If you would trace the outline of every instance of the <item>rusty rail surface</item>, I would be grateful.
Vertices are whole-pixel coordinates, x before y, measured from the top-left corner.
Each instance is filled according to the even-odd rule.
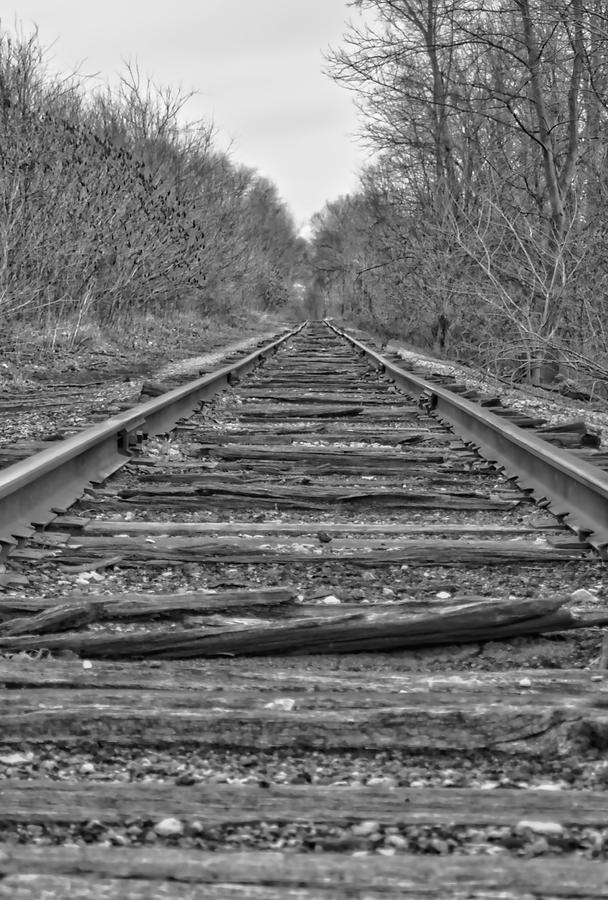
[[[507,475],[517,479],[518,486],[532,494],[537,502],[546,501],[547,508],[573,530],[582,535],[603,556],[608,555],[608,475],[605,471],[558,448],[495,415],[489,410],[401,368],[330,322],[325,324],[356,348],[410,395],[417,397],[423,395],[431,410],[445,423],[449,424],[460,437],[474,445],[483,457],[502,466]]]
[[[66,508],[78,498],[88,483],[102,481],[130,460],[129,447],[138,433],[153,435],[168,432],[177,421],[192,414],[200,402],[212,396],[238,376],[246,374],[304,327],[305,322],[239,360],[214,372],[189,382],[158,397],[138,405],[98,425],[87,428],[51,447],[0,471],[0,544],[14,544],[17,538],[30,536],[36,525],[47,525],[55,516],[54,510]]]

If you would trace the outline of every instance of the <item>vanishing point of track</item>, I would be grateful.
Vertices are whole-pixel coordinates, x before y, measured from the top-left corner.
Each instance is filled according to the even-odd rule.
[[[0,677],[3,727],[0,732],[0,897],[163,898],[608,897],[608,798],[603,766],[608,730],[602,669],[586,668],[607,615],[593,594],[581,610],[565,602],[582,584],[601,582],[608,479],[584,449],[572,455],[442,387],[427,383],[325,324],[309,324],[261,351],[266,363],[256,369],[255,354],[232,367],[98,426],[88,436],[0,472],[1,536],[30,536],[12,549],[5,564],[24,584],[0,596]],[[138,443],[138,433],[161,434],[177,423],[170,439]],[[505,468],[495,469],[474,450],[472,442]],[[559,511],[576,535],[546,513]],[[451,421],[463,440],[438,421]],[[81,489],[114,471],[111,480]]]

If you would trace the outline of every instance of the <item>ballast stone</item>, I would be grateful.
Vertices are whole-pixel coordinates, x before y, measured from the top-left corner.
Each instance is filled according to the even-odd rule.
[[[380,823],[373,820],[365,820],[352,826],[351,830],[354,835],[361,837],[367,837],[378,832],[380,827]]]
[[[184,833],[184,824],[179,820],[171,816],[160,821],[154,828],[155,834],[160,837],[169,837],[182,836]]]
[[[585,588],[581,588],[574,591],[570,594],[570,600],[576,602],[589,602],[598,603],[598,596]]]
[[[33,761],[35,755],[31,752],[14,752],[11,753],[0,755],[0,764],[11,766],[17,766],[27,764]]]
[[[521,832],[527,830],[531,831],[537,834],[548,836],[558,836],[564,834],[564,828],[560,823],[548,821],[542,821],[523,819],[516,824],[515,828],[516,832]]]

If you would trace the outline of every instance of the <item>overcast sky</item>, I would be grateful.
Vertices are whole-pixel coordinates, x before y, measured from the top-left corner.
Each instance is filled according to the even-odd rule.
[[[142,73],[165,85],[172,85],[199,92],[187,106],[188,119],[212,118],[225,139],[233,139],[233,157],[272,179],[300,225],[326,202],[356,187],[356,175],[365,157],[356,139],[357,117],[351,93],[322,74],[324,50],[340,43],[347,19],[360,22],[360,14],[343,0],[103,0],[11,0],[4,4],[3,25],[10,28],[18,21],[26,33],[37,23],[42,45],[51,47],[48,57],[54,69],[69,70],[79,64],[82,74],[98,74],[102,82],[114,77],[126,59],[137,60]]]

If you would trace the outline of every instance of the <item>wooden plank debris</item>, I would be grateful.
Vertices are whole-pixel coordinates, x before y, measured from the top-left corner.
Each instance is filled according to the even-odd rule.
[[[425,534],[438,535],[444,534],[485,536],[492,535],[542,535],[544,531],[568,533],[557,521],[548,521],[540,525],[527,526],[517,522],[512,525],[486,525],[421,523],[413,525],[391,522],[387,523],[325,522],[320,526],[318,521],[300,522],[295,523],[272,520],[261,522],[242,521],[238,522],[189,522],[137,520],[123,521],[92,519],[71,516],[55,518],[50,527],[65,528],[82,535],[94,535],[143,534],[147,535],[244,534],[267,535],[274,534],[297,535],[316,535],[320,530],[331,535],[354,534],[379,535],[408,535],[417,536]]]
[[[406,405],[396,405],[394,399],[392,404],[381,403],[360,405],[363,398],[359,398],[359,404],[332,406],[328,404],[276,404],[250,401],[239,409],[239,418],[244,421],[262,419],[270,421],[281,421],[293,419],[297,420],[355,417],[370,420],[378,420],[389,423],[402,420],[403,415],[418,410],[414,407]]]
[[[377,449],[368,450],[345,448],[338,450],[321,447],[302,447],[289,444],[268,446],[234,443],[223,446],[201,443],[198,448],[199,453],[211,456],[212,458],[243,461],[248,460],[277,460],[282,462],[291,460],[315,462],[337,462],[349,460],[355,465],[365,467],[372,465],[382,466],[389,463],[407,466],[415,462],[422,462],[426,464],[430,462],[443,462],[447,456],[445,451],[436,449],[428,450],[406,451],[399,453]]]
[[[198,425],[190,437],[211,446],[224,446],[229,447],[234,443],[260,445],[263,441],[265,445],[282,444],[286,441],[306,443],[316,442],[345,444],[369,442],[389,447],[407,444],[417,444],[427,441],[438,444],[453,443],[458,439],[450,432],[430,430],[429,425],[406,426],[407,417],[401,416],[399,429],[369,423],[356,419],[341,428],[328,422],[320,421],[311,422],[304,431],[300,425],[272,422],[255,422],[255,429],[242,430],[237,428],[228,432],[215,432]]]
[[[97,821],[114,825],[137,818],[153,822],[172,815],[186,823],[202,819],[206,827],[265,822],[348,824],[372,820],[384,825],[513,826],[522,819],[555,822],[563,826],[604,827],[608,817],[608,793],[576,790],[566,792],[528,789],[389,788],[358,788],[306,785],[274,785],[268,788],[249,785],[197,784],[186,788],[164,783],[104,783],[7,779],[0,782],[0,822],[39,824]]]
[[[387,478],[397,479],[419,489],[435,490],[438,485],[444,485],[460,494],[463,488],[476,489],[484,487],[503,498],[515,499],[525,502],[530,499],[522,492],[496,484],[496,472],[466,466],[455,466],[432,472],[424,465],[409,465],[405,467],[400,463],[394,466],[387,462],[384,466],[358,466],[348,459],[341,462],[337,458],[336,462],[287,460],[281,462],[277,461],[251,460],[224,462],[219,466],[214,462],[174,465],[167,469],[149,468],[139,476],[139,483],[145,487],[149,483],[202,486],[208,483],[215,484],[219,477],[229,484],[246,484],[268,475],[275,477],[285,484],[302,483],[302,476],[323,476],[323,483],[331,489],[344,487],[343,479],[331,476],[348,476],[349,482],[348,487],[352,490],[367,486],[363,482],[373,481],[380,487],[387,486]]]
[[[254,688],[263,696],[274,696],[278,693],[321,698],[335,691],[346,697],[348,690],[362,705],[378,705],[380,697],[390,706],[416,695],[435,698],[428,704],[431,708],[441,697],[458,705],[471,705],[483,698],[504,697],[509,704],[515,698],[542,706],[559,705],[559,701],[594,704],[605,697],[608,687],[608,673],[599,680],[597,671],[580,669],[523,669],[499,671],[469,670],[457,673],[443,671],[428,673],[413,671],[362,671],[359,662],[336,672],[334,657],[316,660],[314,672],[309,667],[301,668],[298,659],[286,657],[271,667],[250,658],[188,661],[140,660],[136,667],[119,662],[99,660],[89,667],[84,667],[79,659],[33,659],[25,654],[8,660],[0,658],[0,683],[10,688],[81,688],[103,690],[107,688],[135,690],[208,693],[216,692],[249,694]]]
[[[119,560],[122,566],[131,566],[143,561],[153,566],[173,565],[183,562],[212,562],[289,564],[294,562],[315,565],[325,562],[345,563],[363,568],[391,565],[428,566],[482,566],[492,564],[547,564],[580,558],[590,552],[586,544],[578,543],[564,547],[554,547],[547,543],[517,540],[390,539],[358,539],[330,540],[286,538],[194,535],[145,537],[138,535],[111,535],[89,536],[76,536],[65,546],[48,551],[53,560],[65,566],[75,565],[85,570],[95,565],[96,558]]]
[[[94,658],[154,657],[179,659],[195,656],[368,652],[374,650],[386,651],[444,644],[486,641],[605,624],[608,617],[576,615],[563,607],[563,600],[553,598],[515,600],[484,600],[416,616],[396,612],[339,614],[332,618],[304,619],[253,626],[218,628],[170,628],[121,633],[88,632],[52,633],[43,637],[32,634],[0,637],[0,649],[13,652],[37,650],[42,647],[54,651],[70,651]],[[46,622],[53,611],[40,615]],[[10,623],[3,626],[5,635]]]
[[[319,418],[337,418],[357,416],[365,412],[364,407],[360,405],[325,405],[321,404],[318,406],[314,404],[302,405],[259,404],[249,403],[239,411],[240,417],[246,419],[265,418],[276,418],[283,419],[294,418],[298,419]]]
[[[481,510],[512,509],[518,501],[498,499],[477,491],[424,492],[393,487],[337,487],[290,484],[282,486],[268,481],[255,482],[251,480],[246,484],[231,482],[218,476],[216,481],[194,486],[178,486],[170,484],[144,488],[140,487],[121,490],[117,495],[110,492],[97,492],[96,497],[104,498],[106,509],[112,508],[112,504],[127,503],[180,506],[200,506],[200,498],[227,506],[240,505],[250,505],[308,509],[320,509],[332,504],[354,506],[372,506],[380,508],[421,508]]]
[[[519,900],[530,897],[564,900],[604,900],[608,897],[608,862],[578,858],[515,859],[507,855],[437,856],[406,854],[389,857],[374,854],[363,858],[331,852],[305,854],[271,851],[190,852],[169,848],[27,847],[7,844],[0,854],[0,897],[22,900],[39,900],[43,896],[81,900],[272,900],[351,900],[356,897],[379,900],[461,900],[465,896],[484,900]]]
[[[395,397],[377,390],[366,390],[364,395],[361,390],[349,392],[345,387],[336,392],[321,391],[314,384],[310,390],[305,390],[301,385],[290,389],[285,386],[274,388],[261,388],[251,387],[239,389],[239,397],[247,401],[252,399],[267,400],[274,403],[299,404],[330,404],[342,406],[354,403],[360,407],[363,395],[366,403],[373,403],[377,405],[394,405]],[[245,412],[248,406],[244,406]]]
[[[605,693],[594,695],[594,701],[584,695],[561,697],[557,694],[528,695],[524,688],[506,693],[465,691],[453,694],[430,691],[387,697],[361,689],[356,695],[339,690],[309,694],[301,691],[269,689],[260,695],[251,679],[248,688],[221,690],[216,681],[213,691],[203,685],[185,694],[166,685],[162,691],[142,688],[34,688],[6,691],[1,703],[2,723],[0,743],[10,747],[25,742],[31,747],[52,742],[65,746],[79,746],[102,740],[108,749],[114,746],[224,748],[263,752],[281,750],[304,752],[386,751],[392,749],[404,752],[425,753],[490,751],[517,757],[579,753],[606,746],[608,727]]]
[[[215,593],[208,591],[197,591],[173,594],[148,594],[128,593],[113,595],[71,597],[62,603],[51,605],[29,600],[0,601],[0,618],[10,610],[34,611],[42,605],[42,609],[34,616],[12,617],[0,624],[0,636],[40,635],[76,629],[92,623],[125,619],[152,619],[159,616],[176,616],[186,613],[191,613],[211,615],[220,612],[246,611],[251,613],[257,609],[265,611],[293,603],[295,595],[292,590],[284,588],[270,588],[263,590],[226,591]]]
[[[83,728],[102,727],[105,720],[112,723],[108,737],[121,719],[127,719],[134,708],[145,705],[145,712],[137,724],[146,723],[145,732],[154,742],[154,727],[160,727],[159,736],[170,729],[192,739],[206,728],[219,733],[219,724],[230,719],[229,736],[216,733],[214,738],[218,745],[234,739],[240,728],[241,736],[265,729],[282,731],[281,744],[296,737],[305,745],[323,736],[334,745],[340,740],[337,729],[341,721],[344,728],[343,747],[361,746],[361,739],[352,733],[356,722],[377,742],[392,731],[395,740],[409,726],[413,732],[404,745],[411,749],[436,736],[440,719],[449,732],[455,730],[457,717],[472,728],[472,734],[457,739],[459,748],[475,746],[482,734],[486,742],[503,746],[515,737],[499,730],[521,719],[516,736],[521,739],[536,710],[536,722],[556,726],[566,721],[575,726],[587,716],[598,717],[598,721],[606,722],[607,693],[605,689],[587,696],[580,686],[565,699],[549,687],[538,693],[510,684],[502,690],[496,687],[455,691],[427,689],[411,690],[404,696],[393,688],[390,699],[381,697],[383,692],[362,687],[356,692],[344,684],[325,690],[311,681],[312,695],[292,677],[289,697],[286,684],[272,688],[268,674],[262,678],[263,690],[257,690],[252,678],[232,682],[229,678],[223,690],[217,675],[211,677],[209,685],[192,677],[180,690],[165,683],[160,691],[142,684],[142,676],[122,672],[122,682],[105,688],[92,684],[82,687],[30,687],[26,693],[11,692],[0,700],[0,708],[11,732],[19,719],[31,718],[33,738],[35,719],[49,728],[49,737],[53,729],[67,729],[68,722],[72,720],[75,738],[86,714],[91,721]],[[317,716],[318,723],[313,737],[307,737],[304,730]],[[478,720],[482,709],[491,718],[486,726]],[[129,687],[128,681],[139,681],[140,687]],[[492,711],[500,698],[502,709]],[[445,735],[440,746],[445,749]],[[162,726],[163,714],[168,721]]]

